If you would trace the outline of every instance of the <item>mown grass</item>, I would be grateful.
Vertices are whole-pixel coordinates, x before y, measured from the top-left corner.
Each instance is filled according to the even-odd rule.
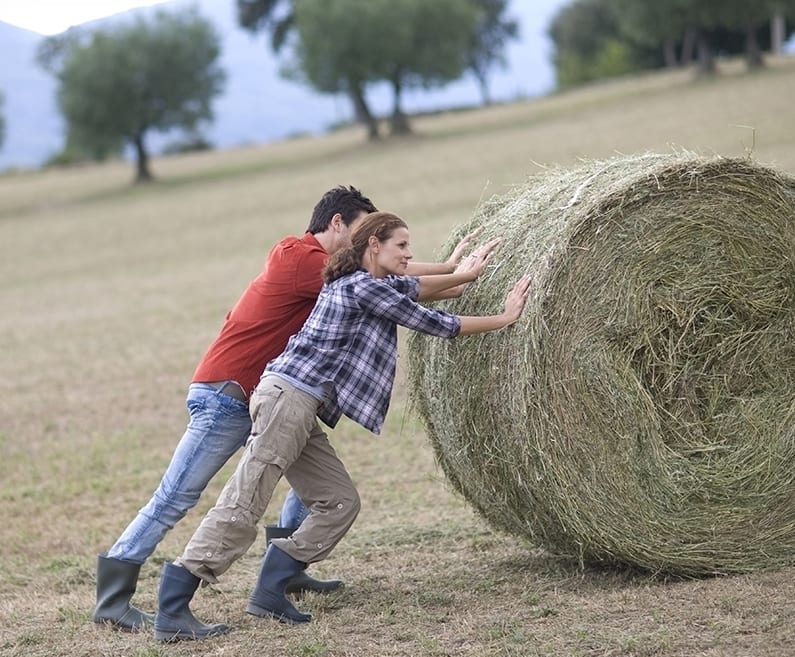
[[[447,487],[399,382],[384,435],[378,439],[346,421],[331,436],[358,485],[364,502],[360,518],[330,559],[312,568],[316,574],[342,576],[349,586],[332,597],[309,596],[300,605],[316,614],[309,627],[286,627],[245,615],[243,608],[261,556],[261,544],[234,566],[220,585],[199,592],[194,607],[202,618],[230,622],[232,634],[205,642],[160,647],[147,635],[117,634],[91,624],[95,555],[108,547],[155,487],[185,423],[184,394],[195,364],[242,288],[257,272],[270,245],[285,234],[302,232],[318,195],[336,183],[359,185],[379,205],[408,219],[417,258],[430,259],[455,225],[467,219],[481,198],[503,191],[540,167],[613,154],[676,148],[733,156],[746,154],[795,174],[795,137],[790,118],[795,102],[795,60],[779,59],[758,76],[728,62],[717,80],[700,81],[683,72],[631,78],[532,101],[417,119],[413,138],[368,145],[357,130],[263,146],[154,160],[156,184],[131,188],[132,168],[124,163],[0,177],[0,517],[0,654],[22,657],[123,655],[127,656],[277,654],[295,657],[484,655],[726,657],[787,655],[795,637],[795,587],[791,571],[692,581],[667,581],[634,572],[583,570],[491,530]],[[170,534],[143,569],[137,599],[144,608],[154,609],[160,565],[177,555],[233,468],[231,462],[214,481],[196,509]],[[285,488],[281,485],[265,521],[274,520]]]

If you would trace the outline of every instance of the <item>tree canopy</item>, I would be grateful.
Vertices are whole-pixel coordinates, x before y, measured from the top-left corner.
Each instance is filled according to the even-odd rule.
[[[336,0],[333,4],[322,0],[295,0],[295,24],[298,36],[295,46],[293,71],[304,75],[307,82],[322,92],[348,91],[356,85],[364,85],[382,81],[390,85],[393,91],[392,134],[403,134],[411,130],[402,107],[402,92],[412,88],[430,88],[443,85],[460,77],[465,70],[467,49],[479,14],[475,3],[456,0],[403,0],[397,3],[392,0]]]
[[[559,85],[563,87],[598,78],[665,65],[671,67],[695,63],[699,73],[715,72],[715,53],[744,54],[750,70],[764,65],[762,51],[771,41],[771,20],[795,19],[795,0],[759,0],[753,3],[746,0],[574,0],[561,8],[552,21],[549,33],[555,45],[555,62]]]
[[[152,179],[145,139],[149,132],[176,129],[194,132],[200,123],[213,119],[211,101],[223,88],[226,76],[217,63],[220,52],[218,36],[210,23],[192,11],[175,13],[157,12],[152,19],[139,18],[128,24],[86,33],[69,30],[67,34],[46,39],[38,54],[40,63],[57,77],[58,85],[57,101],[67,125],[69,143],[97,157],[119,150],[122,144],[132,145],[136,155],[136,181],[140,182]]]
[[[470,44],[466,56],[466,68],[471,71],[479,85],[484,104],[488,106],[491,102],[489,87],[489,73],[493,68],[506,66],[505,48],[508,42],[519,38],[519,27],[516,20],[505,15],[510,0],[477,0],[481,12],[471,34]]]
[[[268,31],[274,52],[290,51],[283,69],[286,76],[311,86],[322,93],[345,93],[351,99],[357,120],[367,126],[370,138],[378,138],[377,121],[370,110],[366,95],[367,88],[384,81],[391,86],[394,98],[391,125],[392,132],[398,134],[411,130],[401,104],[403,91],[413,88],[429,88],[446,84],[470,70],[477,80],[485,103],[489,103],[488,76],[495,67],[504,65],[505,43],[519,34],[516,20],[505,16],[508,0],[402,0],[398,2],[383,0],[336,0],[332,3],[320,0],[237,0],[239,24],[253,32]]]

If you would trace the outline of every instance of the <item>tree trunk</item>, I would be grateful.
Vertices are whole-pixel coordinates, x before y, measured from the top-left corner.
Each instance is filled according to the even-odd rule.
[[[695,30],[689,27],[685,32],[683,38],[680,62],[683,67],[689,66],[693,63],[697,40],[697,34]]]
[[[779,10],[777,10],[771,20],[771,51],[775,54],[781,54],[785,40],[786,28],[786,24],[784,14]]]
[[[671,69],[675,68],[680,64],[676,54],[676,47],[673,39],[666,39],[663,45],[663,53],[664,63],[667,68]]]
[[[153,177],[149,168],[149,156],[144,143],[144,134],[143,132],[135,136],[133,142],[136,152],[136,161],[137,165],[135,181],[135,184],[151,182]]]
[[[714,74],[716,70],[715,60],[711,45],[703,32],[699,30],[697,37],[697,73],[704,76]]]
[[[392,136],[399,136],[406,135],[411,133],[411,129],[408,118],[402,110],[401,105],[401,94],[402,90],[399,78],[392,80],[393,87],[394,99],[393,112],[391,118],[390,129]]]
[[[752,25],[746,28],[745,43],[745,54],[746,64],[749,70],[757,70],[764,67],[764,61],[755,28]]]
[[[363,87],[360,83],[349,81],[349,89],[348,94],[353,106],[355,118],[358,123],[363,125],[367,128],[368,136],[368,140],[372,141],[380,139],[377,121],[371,112],[365,98]]]
[[[487,107],[492,104],[492,99],[491,99],[487,76],[482,72],[473,70],[473,74],[477,80],[482,100],[482,104]]]

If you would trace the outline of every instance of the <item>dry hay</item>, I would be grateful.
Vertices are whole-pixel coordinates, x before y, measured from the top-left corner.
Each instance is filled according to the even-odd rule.
[[[447,341],[415,334],[409,340],[409,379],[412,398],[423,419],[438,460],[453,486],[493,525],[555,552],[591,563],[629,564],[654,571],[687,575],[742,572],[793,563],[795,543],[795,180],[750,160],[678,154],[648,154],[590,162],[569,170],[550,170],[478,208],[472,221],[452,234],[447,249],[475,226],[484,226],[483,240],[502,235],[505,240],[491,268],[460,298],[440,305],[463,316],[500,312],[506,290],[525,271],[533,275],[533,291],[520,322],[506,330]]]

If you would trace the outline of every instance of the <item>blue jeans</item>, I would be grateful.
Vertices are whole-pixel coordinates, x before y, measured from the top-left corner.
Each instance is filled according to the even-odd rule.
[[[302,502],[291,487],[286,497],[280,515],[278,525],[283,528],[298,528],[309,514],[309,510]]]
[[[154,551],[167,532],[195,506],[210,480],[239,448],[244,446],[250,434],[251,426],[248,405],[205,384],[195,383],[189,387],[186,404],[191,419],[153,496],[124,531],[108,553],[108,557],[142,564]]]

